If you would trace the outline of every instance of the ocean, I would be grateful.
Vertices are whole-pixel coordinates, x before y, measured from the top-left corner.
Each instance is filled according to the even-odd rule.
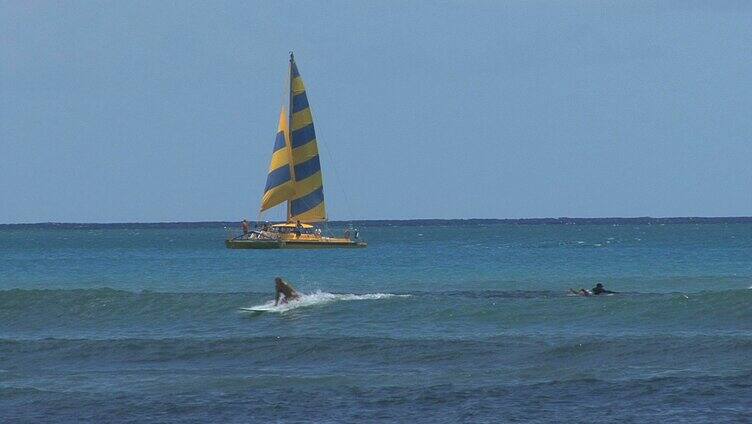
[[[317,250],[227,250],[222,242],[227,232],[222,224],[0,226],[0,422],[24,423],[263,422],[544,422],[673,422],[696,423],[752,422],[752,222],[643,220],[510,222],[492,221],[395,221],[359,223],[360,235],[370,243],[367,249]],[[305,295],[300,302],[263,313],[241,312],[239,308],[265,304],[273,298],[273,277],[283,277]],[[592,288],[597,281],[619,294],[594,297],[572,296],[567,289]]]

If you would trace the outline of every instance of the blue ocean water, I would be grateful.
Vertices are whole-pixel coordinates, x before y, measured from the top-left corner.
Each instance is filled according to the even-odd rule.
[[[361,224],[369,248],[354,250],[258,251],[225,249],[223,226],[0,227],[0,422],[431,422],[750,422],[752,410],[752,223],[657,224],[521,225],[505,223],[397,223]],[[273,277],[280,275],[306,294],[301,304],[274,312],[245,314],[238,308],[264,304],[273,297]],[[620,294],[586,298],[567,295],[568,288],[592,287],[598,280]]]

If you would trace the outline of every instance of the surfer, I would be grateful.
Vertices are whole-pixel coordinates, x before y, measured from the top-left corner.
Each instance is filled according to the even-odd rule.
[[[277,306],[280,301],[281,296],[284,295],[282,299],[282,303],[284,304],[291,300],[298,299],[300,296],[296,290],[288,283],[281,278],[276,276],[275,281],[275,306]]]
[[[605,289],[602,283],[597,283],[595,287],[592,290],[592,294],[596,295],[609,294],[614,294],[618,292],[616,292],[608,290]]]

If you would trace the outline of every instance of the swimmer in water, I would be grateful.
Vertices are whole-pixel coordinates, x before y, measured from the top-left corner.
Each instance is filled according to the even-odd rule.
[[[296,290],[288,283],[281,278],[276,276],[275,281],[275,306],[277,306],[280,301],[280,298],[284,295],[280,303],[286,304],[288,301],[298,299],[300,296]]]
[[[605,289],[602,283],[597,283],[595,287],[592,290],[592,294],[596,295],[609,294],[614,294],[618,292],[616,292],[608,290]]]

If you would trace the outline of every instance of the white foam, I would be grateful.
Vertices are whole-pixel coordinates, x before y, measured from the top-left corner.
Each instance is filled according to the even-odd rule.
[[[302,307],[327,304],[332,302],[341,301],[368,300],[376,300],[400,297],[408,297],[411,295],[400,295],[388,293],[347,294],[340,294],[318,291],[308,294],[301,294],[299,298],[286,303],[281,303],[275,306],[273,299],[263,304],[241,309],[245,311],[256,311],[275,312],[279,313]]]

